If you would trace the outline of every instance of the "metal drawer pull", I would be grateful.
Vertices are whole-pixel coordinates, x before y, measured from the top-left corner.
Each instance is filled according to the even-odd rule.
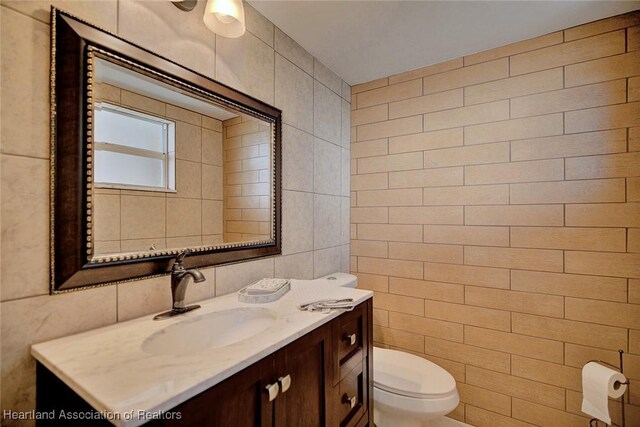
[[[356,406],[357,402],[357,396],[355,395],[351,397],[350,397],[346,394],[344,394],[342,399],[342,403],[347,404],[349,405],[350,409],[354,408]]]
[[[356,344],[357,338],[357,336],[354,332],[353,334],[347,335],[344,338],[344,339],[349,345],[353,345]]]
[[[287,375],[279,378],[278,381],[280,383],[280,387],[283,394],[284,393],[290,388],[291,384],[291,378],[289,374]]]
[[[265,389],[267,392],[269,396],[269,402],[273,401],[278,395],[279,393],[280,388],[277,382],[266,386]]]

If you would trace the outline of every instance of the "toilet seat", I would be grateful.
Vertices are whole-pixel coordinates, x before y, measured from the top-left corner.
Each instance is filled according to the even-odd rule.
[[[418,399],[445,399],[450,397],[457,396],[456,383],[452,375],[439,366],[423,358],[404,352],[374,347],[373,351],[374,369],[374,387],[392,394]]]

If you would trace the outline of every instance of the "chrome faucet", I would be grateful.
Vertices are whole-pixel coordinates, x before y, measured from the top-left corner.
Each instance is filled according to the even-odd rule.
[[[188,249],[184,249],[177,257],[172,267],[171,276],[172,310],[156,315],[153,320],[157,320],[167,318],[200,308],[200,305],[195,305],[185,306],[185,296],[188,283],[191,277],[196,284],[206,280],[203,274],[198,269],[185,269],[183,262],[184,258],[192,252]]]

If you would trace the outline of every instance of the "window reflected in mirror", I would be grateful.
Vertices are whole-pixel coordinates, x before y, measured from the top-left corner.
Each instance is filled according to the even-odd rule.
[[[95,162],[95,188],[110,188],[167,191],[175,191],[175,121],[168,120],[132,109],[99,101],[95,107],[95,135],[94,140]],[[98,93],[105,90],[105,86],[99,86]]]
[[[94,63],[93,107],[95,124],[93,151],[93,237],[93,259],[125,253],[142,253],[184,248],[215,247],[242,242],[261,242],[273,239],[273,127],[271,123],[213,102],[115,63],[98,58]]]

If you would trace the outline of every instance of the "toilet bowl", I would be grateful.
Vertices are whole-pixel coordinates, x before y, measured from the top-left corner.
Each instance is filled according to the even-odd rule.
[[[459,402],[459,396],[454,379],[451,374],[439,366],[423,358],[404,352],[374,347],[373,353],[374,389],[374,422],[377,427],[424,427],[428,421],[441,417],[454,410]]]

